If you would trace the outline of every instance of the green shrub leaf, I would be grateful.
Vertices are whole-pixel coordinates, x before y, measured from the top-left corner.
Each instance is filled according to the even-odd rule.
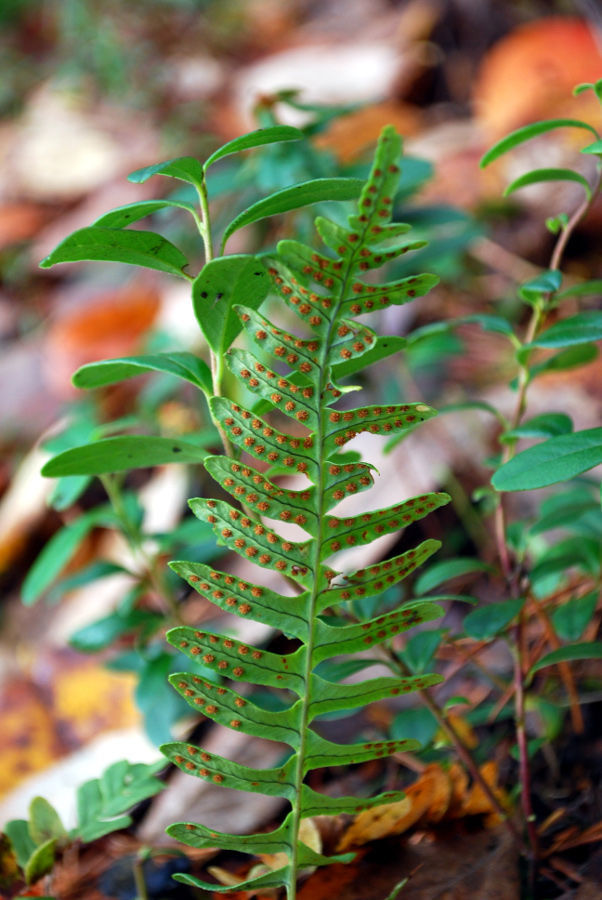
[[[525,602],[523,597],[502,602],[488,604],[472,611],[464,618],[463,626],[466,634],[476,640],[485,640],[493,637],[505,628],[517,616]]]
[[[349,200],[357,198],[363,186],[363,182],[359,179],[349,178],[320,178],[287,187],[257,202],[238,215],[225,229],[223,240],[223,245],[234,232],[245,226],[270,216],[287,212],[309,205],[325,201],[340,200]]]
[[[556,295],[556,300],[559,301],[568,297],[581,296],[602,295],[602,280],[598,279],[589,280],[565,289]]]
[[[149,467],[171,463],[201,463],[206,455],[206,450],[203,446],[174,438],[133,435],[108,438],[80,447],[70,449],[59,454],[49,461],[42,469],[42,474],[46,477],[54,477],[66,475],[96,475]],[[210,441],[212,436],[208,435],[203,443]]]
[[[602,428],[593,428],[571,434],[564,434],[545,441],[520,453],[499,468],[490,481],[498,491],[512,491],[531,490],[568,480],[602,463]]]
[[[438,587],[445,582],[457,577],[483,571],[489,572],[493,571],[491,566],[477,559],[459,557],[451,560],[443,560],[432,565],[416,580],[414,587],[415,594],[421,596]]]
[[[36,845],[40,845],[50,840],[54,840],[60,843],[64,842],[67,837],[67,833],[56,810],[44,797],[34,797],[30,804],[29,811],[29,830],[32,838]]]
[[[7,822],[4,826],[4,832],[8,838],[18,863],[21,869],[25,870],[28,861],[36,849],[36,844],[32,838],[30,833],[28,821],[23,819],[15,819]]]
[[[536,662],[532,667],[529,673],[529,677],[543,668],[562,662],[567,662],[579,660],[602,659],[602,642],[585,642],[559,648],[545,655]]]
[[[154,371],[172,374],[197,386],[207,394],[212,394],[211,373],[209,367],[203,360],[189,352],[171,352],[166,353],[116,358],[87,364],[79,368],[72,377],[73,384],[80,389],[91,389],[116,383],[149,372]]]
[[[110,766],[99,779],[89,781],[78,787],[77,796],[78,824],[72,833],[73,837],[88,843],[114,831],[129,827],[132,818],[124,813],[142,800],[159,792],[163,786],[154,776],[164,765],[164,761],[152,764],[132,764],[126,761],[118,761]]]
[[[198,160],[192,157],[180,157],[136,170],[127,177],[129,181],[135,183],[143,183],[156,174],[160,174],[184,181],[193,185],[198,188],[202,185],[204,177],[203,168]]]
[[[596,155],[602,155],[602,140],[599,139],[581,150],[582,153]]]
[[[504,196],[507,196],[519,189],[525,187],[535,184],[562,181],[567,181],[574,182],[581,185],[584,189],[588,198],[591,199],[591,188],[586,178],[575,171],[563,168],[543,168],[528,172],[514,180],[504,191]]]
[[[573,431],[573,424],[571,418],[567,415],[563,413],[545,413],[540,415],[536,416],[517,427],[505,432],[500,439],[504,442],[513,441],[519,438],[547,438],[569,433]]]
[[[26,575],[22,587],[22,600],[25,605],[31,605],[37,601],[58,576],[92,528],[99,524],[108,525],[114,523],[114,518],[108,507],[98,507],[59,529],[56,533],[45,545]]]
[[[146,231],[122,230],[93,225],[74,232],[62,241],[39,265],[43,268],[48,268],[60,263],[88,260],[119,262],[154,269],[185,278],[183,271],[189,262],[181,251],[161,235]]]
[[[28,885],[35,882],[52,870],[55,861],[56,839],[49,839],[35,849],[24,868],[25,879]]]
[[[564,603],[555,610],[552,617],[554,628],[558,636],[563,640],[571,642],[578,641],[595,613],[598,599],[598,591],[593,591],[580,597],[573,598]]]
[[[531,368],[531,379],[547,372],[558,371],[562,371],[588,364],[597,358],[599,353],[597,345],[592,343],[585,344],[575,344],[563,350],[541,363],[537,364]]]
[[[286,141],[297,140],[304,138],[303,132],[294,127],[285,125],[277,125],[256,130],[236,138],[222,146],[212,153],[202,166],[205,171],[218,160],[232,154],[263,145]]]
[[[598,134],[592,126],[580,120],[563,118],[541,121],[527,125],[516,130],[502,139],[486,152],[480,162],[480,168],[485,167],[505,153],[524,142],[549,131],[562,127],[573,127],[587,130],[597,138]]]
[[[254,310],[259,308],[267,295],[270,285],[267,271],[255,257],[248,255],[232,255],[213,260],[204,267],[193,283],[192,293],[195,316],[210,347],[216,355],[222,356],[240,332],[243,326],[239,316],[234,308],[236,304],[242,303]]]
[[[562,282],[562,273],[558,270],[547,270],[542,272],[534,278],[522,284],[519,290],[520,296],[527,302],[531,304],[543,295],[554,293],[559,289]]]
[[[148,200],[135,202],[118,207],[104,214],[92,223],[96,226],[103,226],[109,228],[122,229],[133,223],[164,209],[182,209],[190,213],[196,218],[196,212],[193,205],[184,201],[166,200]]]
[[[540,333],[534,341],[528,346],[533,347],[555,348],[587,343],[598,341],[602,339],[602,311],[594,310],[588,310],[557,322],[546,330]]]

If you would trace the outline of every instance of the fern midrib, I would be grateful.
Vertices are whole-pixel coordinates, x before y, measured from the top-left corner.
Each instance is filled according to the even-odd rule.
[[[289,883],[287,887],[287,900],[295,900],[296,894],[298,847],[298,838],[301,820],[301,804],[300,800],[304,776],[305,749],[309,722],[309,709],[311,701],[310,687],[313,670],[313,652],[315,640],[316,618],[315,610],[320,591],[319,575],[324,537],[323,531],[324,523],[324,449],[325,437],[322,412],[323,403],[322,399],[326,389],[326,379],[333,329],[336,325],[341,307],[346,297],[350,280],[353,274],[358,253],[363,246],[367,230],[367,225],[356,250],[350,254],[339,293],[339,298],[330,321],[321,352],[317,398],[318,419],[316,448],[318,463],[318,479],[315,485],[315,510],[318,520],[318,531],[315,542],[312,564],[314,575],[314,581],[308,602],[307,613],[310,627],[306,646],[307,650],[304,675],[305,692],[302,701],[302,710],[300,728],[300,741],[297,753],[297,763],[295,771],[295,794],[297,801],[293,810],[291,859],[290,864]]]

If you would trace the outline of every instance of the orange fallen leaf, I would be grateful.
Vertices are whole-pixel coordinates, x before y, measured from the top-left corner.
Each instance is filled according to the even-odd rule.
[[[488,816],[486,824],[488,828],[499,824],[500,817],[480,784],[474,783],[465,797],[459,812],[459,817],[478,815],[484,815]],[[497,785],[498,777],[498,767],[494,761],[489,761],[479,768],[480,773],[486,783],[491,789],[501,806],[505,809],[510,809],[510,802],[505,792]]]
[[[27,240],[35,236],[47,219],[47,214],[41,206],[29,203],[14,203],[0,206],[0,250]]]
[[[420,130],[421,124],[420,109],[409,104],[391,101],[386,101],[381,103],[371,105],[335,120],[326,133],[318,137],[315,142],[319,148],[329,150],[335,154],[341,162],[347,163],[354,160],[376,141],[383,127],[387,124],[392,124],[404,136],[414,135]]]
[[[578,111],[580,118],[594,117],[594,125],[600,113],[596,99],[587,94],[575,99],[570,95],[574,86],[582,82],[594,82],[602,75],[602,53],[592,25],[581,19],[568,17],[549,17],[522,25],[503,38],[488,52],[476,77],[473,99],[477,118],[490,140],[532,121],[569,114],[572,108]]]
[[[386,804],[363,812],[356,816],[338,841],[337,852],[360,846],[381,838],[404,833],[418,823],[422,825],[436,824],[445,820],[475,815],[486,815],[485,827],[495,827],[500,822],[500,817],[490,800],[477,782],[468,789],[468,778],[457,763],[446,770],[436,763],[427,766],[417,781],[405,790],[405,797],[396,803]],[[497,784],[498,772],[496,762],[488,762],[481,767],[480,772],[503,808],[510,809],[510,803],[504,791]]]
[[[0,695],[0,752],[3,762],[0,772],[0,796],[8,793],[27,777],[43,770],[62,757],[104,732],[131,726],[140,722],[140,715],[133,701],[136,678],[132,673],[111,672],[96,661],[69,652],[46,657],[39,662],[42,677],[27,679],[22,676],[6,682]]]
[[[457,763],[453,763],[448,772],[451,784],[451,795],[448,810],[448,815],[450,818],[457,817],[462,807],[468,787],[468,777],[464,768]]]
[[[44,347],[44,366],[46,375],[54,390],[60,394],[72,395],[71,376],[79,366],[95,360],[126,355],[139,348],[143,338],[151,327],[159,311],[160,299],[157,290],[149,284],[137,281],[120,289],[98,295],[61,314],[49,328]]]

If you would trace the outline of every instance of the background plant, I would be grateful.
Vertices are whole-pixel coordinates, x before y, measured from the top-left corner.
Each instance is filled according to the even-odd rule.
[[[596,640],[596,610],[600,592],[602,519],[599,482],[587,472],[602,462],[602,430],[596,427],[576,432],[568,411],[556,409],[528,417],[529,389],[536,379],[547,372],[578,368],[596,359],[602,331],[602,313],[586,299],[599,296],[602,286],[600,280],[564,282],[560,269],[566,245],[600,193],[602,143],[597,130],[579,119],[552,119],[523,127],[500,141],[481,160],[484,167],[524,142],[560,128],[575,128],[591,140],[581,151],[595,161],[589,178],[573,169],[537,169],[520,176],[506,188],[506,195],[533,184],[569,181],[578,184],[585,196],[573,213],[560,213],[545,224],[556,237],[548,269],[517,288],[528,321],[513,321],[502,308],[427,327],[425,333],[441,333],[468,323],[506,337],[514,355],[515,375],[510,385],[515,395],[510,415],[479,399],[441,410],[449,413],[472,406],[496,417],[498,453],[488,462],[494,469],[491,485],[477,490],[473,498],[485,523],[490,516],[498,560],[454,556],[434,563],[415,581],[415,593],[426,597],[459,579],[490,572],[489,579],[500,579],[503,600],[482,604],[464,616],[460,634],[441,629],[420,631],[395,657],[404,671],[418,672],[451,640],[456,651],[461,650],[466,665],[478,664],[478,656],[499,638],[508,644],[514,661],[513,679],[507,680],[479,665],[480,674],[491,681],[495,702],[481,705],[454,723],[454,707],[467,701],[460,697],[444,709],[426,692],[421,693],[427,707],[412,719],[427,741],[433,740],[439,727],[466,764],[491,750],[490,741],[473,753],[467,745],[465,726],[504,721],[513,702],[518,780],[527,845],[523,848],[532,861],[545,858],[532,793],[533,755],[548,749],[561,733],[567,708],[576,734],[584,729],[583,706],[587,699],[569,663],[602,657],[602,643]],[[526,516],[514,510],[509,493],[556,486]],[[575,92],[591,91],[602,97],[602,82],[579,86]],[[401,713],[392,725],[392,736],[409,721],[409,713]],[[442,753],[431,747],[426,758],[435,759]],[[522,840],[507,820],[514,837]],[[533,446],[520,449],[525,440]],[[420,330],[410,340],[420,339]]]

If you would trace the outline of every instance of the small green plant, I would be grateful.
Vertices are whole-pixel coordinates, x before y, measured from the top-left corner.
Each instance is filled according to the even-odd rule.
[[[230,636],[181,625],[168,632],[169,642],[212,673],[212,680],[197,672],[173,674],[169,681],[194,709],[230,728],[286,744],[283,764],[273,769],[251,769],[186,742],[171,742],[161,749],[182,770],[224,786],[281,797],[291,806],[282,824],[271,833],[241,836],[215,833],[209,826],[189,822],[170,826],[169,833],[190,845],[283,855],[280,867],[239,884],[240,889],[285,886],[289,900],[294,900],[300,869],[350,859],[349,853],[326,858],[299,840],[302,820],[320,814],[352,813],[401,797],[392,791],[370,798],[331,798],[314,790],[305,780],[310,772],[327,766],[361,762],[420,746],[412,739],[342,745],[326,740],[311,726],[319,717],[438,684],[442,677],[428,674],[376,678],[348,685],[324,677],[330,660],[386,645],[399,633],[441,615],[442,609],[429,599],[410,600],[383,615],[348,624],[350,603],[377,597],[409,575],[438,549],[440,542],[430,539],[392,558],[353,572],[338,572],[329,561],[340,549],[369,544],[378,536],[397,532],[448,501],[446,493],[431,493],[342,519],[332,513],[343,499],[372,487],[374,468],[345,447],[361,431],[386,436],[405,435],[436,413],[422,402],[352,407],[348,395],[358,389],[345,379],[398,350],[404,339],[380,336],[355,318],[423,295],[438,281],[434,275],[413,275],[381,284],[362,276],[424,244],[404,239],[410,226],[391,222],[393,201],[399,179],[400,138],[392,128],[384,129],[367,182],[346,178],[322,178],[281,189],[238,214],[223,230],[221,252],[234,231],[269,216],[323,201],[360,199],[346,224],[320,216],[315,222],[327,254],[287,239],[269,256],[236,255],[215,257],[207,190],[207,172],[215,162],[233,153],[274,142],[301,138],[297,129],[275,126],[240,137],[214,152],[203,165],[191,157],[173,160],[136,172],[131,179],[140,182],[158,173],[185,181],[198,191],[199,206],[172,200],[145,201],[115,210],[64,240],[42,265],[86,259],[112,260],[150,267],[189,280],[196,316],[210,349],[210,365],[188,352],[104,361],[83,367],[73,379],[81,387],[103,386],[150,370],[170,372],[196,385],[205,395],[225,453],[207,457],[205,449],[194,441],[138,435],[110,437],[62,452],[43,468],[46,476],[106,475],[174,461],[200,463],[238,504],[209,497],[189,501],[195,515],[213,528],[219,542],[254,564],[286,578],[293,597],[199,562],[172,562],[172,569],[220,609],[273,626],[293,642],[290,653],[278,654],[240,642]],[[177,247],[158,234],[127,229],[130,224],[169,205],[186,209],[197,225],[205,247],[205,265],[196,277],[187,274],[188,261]],[[283,706],[276,713],[252,701],[245,686],[239,691],[223,686],[223,679],[281,690]],[[269,293],[279,295],[281,324],[263,316],[259,310]],[[304,540],[279,535],[278,521],[296,525]],[[277,482],[281,474],[302,476],[304,485],[292,489]],[[241,332],[255,345],[255,353],[231,345]],[[214,890],[229,890],[182,874],[180,881]],[[225,396],[225,362],[230,370],[232,400]],[[375,659],[361,656],[358,668],[370,668]],[[286,330],[296,315],[298,332]]]
[[[57,856],[75,843],[89,843],[115,831],[130,827],[132,820],[128,813],[135,805],[159,792],[164,786],[155,776],[164,766],[162,761],[152,764],[131,764],[124,760],[111,764],[99,778],[84,783],[77,789],[77,803],[78,825],[69,831],[66,830],[59,815],[52,805],[42,797],[36,797],[31,801],[28,819],[15,819],[6,823],[4,831],[9,840],[25,882],[30,885],[52,871]]]
[[[542,746],[560,736],[568,707],[574,731],[584,732],[582,700],[569,662],[602,658],[602,642],[595,640],[595,612],[602,582],[600,484],[588,471],[602,462],[602,427],[575,431],[572,417],[558,408],[529,417],[529,387],[544,373],[575,369],[597,358],[602,331],[602,312],[591,304],[575,312],[575,304],[602,294],[602,280],[563,282],[561,267],[567,243],[600,193],[602,178],[602,140],[593,126],[577,119],[555,119],[527,125],[507,136],[486,153],[480,165],[487,166],[522,143],[562,127],[585,131],[589,142],[581,152],[597,160],[591,178],[570,169],[538,169],[521,176],[510,184],[504,194],[538,183],[574,182],[583,190],[584,198],[572,214],[560,213],[545,223],[555,240],[548,268],[518,287],[520,322],[513,322],[503,308],[425,327],[424,332],[442,333],[470,323],[507,338],[514,356],[515,372],[510,386],[515,395],[510,415],[479,399],[461,404],[460,408],[476,408],[494,415],[498,430],[498,453],[485,464],[494,469],[490,484],[475,491],[475,507],[465,504],[471,515],[482,515],[481,557],[454,557],[438,560],[423,572],[413,585],[415,595],[426,598],[455,578],[486,573],[500,585],[502,600],[482,603],[463,618],[461,634],[451,635],[441,630],[423,630],[394,654],[401,669],[415,672],[429,662],[439,646],[459,638],[471,648],[464,659],[474,661],[481,650],[500,638],[508,644],[514,664],[511,679],[483,671],[494,686],[496,701],[477,708],[467,718],[473,724],[490,724],[508,716],[506,709],[512,702],[516,744],[512,752],[518,763],[518,789],[524,818],[518,832],[509,818],[505,822],[533,864],[542,854],[532,799],[532,758]],[[472,755],[450,718],[426,691],[420,694],[427,708],[414,720],[431,739],[440,724],[466,766],[474,773]],[[551,488],[529,516],[515,514],[511,493]],[[579,87],[576,91],[591,90],[602,100],[601,81]],[[540,639],[536,644],[530,637],[535,626]],[[566,304],[571,306],[571,314],[561,316]],[[410,339],[420,340],[420,328]],[[533,445],[522,450],[524,440]],[[487,530],[494,536],[488,543]],[[587,628],[590,638],[582,639]]]

